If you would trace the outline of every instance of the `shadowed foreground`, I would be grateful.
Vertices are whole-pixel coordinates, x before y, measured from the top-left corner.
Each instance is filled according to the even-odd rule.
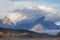
[[[57,35],[51,35],[43,33],[39,33],[27,30],[15,29],[10,29],[0,28],[0,40],[60,40],[60,32],[57,33]]]
[[[0,40],[60,40],[60,37],[53,37],[51,38],[0,38]]]

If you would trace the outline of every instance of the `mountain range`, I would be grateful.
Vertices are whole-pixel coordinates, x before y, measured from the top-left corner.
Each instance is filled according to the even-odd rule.
[[[27,30],[32,28],[36,25],[40,24],[44,26],[41,27],[45,28],[41,30],[60,30],[60,26],[57,26],[54,22],[48,21],[44,21],[44,18],[46,17],[42,17],[38,19],[34,22],[32,23],[22,21],[20,25],[20,23],[17,23],[15,26],[12,22],[11,24],[13,25],[3,24],[2,22],[4,21],[0,20],[0,27],[8,27],[6,28],[12,27],[10,28],[14,27],[16,29],[27,29]],[[8,19],[7,18],[7,20],[8,20]]]
[[[39,6],[39,8],[30,8],[32,9],[26,8],[21,9],[23,10],[17,9],[16,9],[12,11],[9,13],[9,12],[5,14],[3,13],[4,14],[1,18],[0,16],[0,27],[5,28],[18,29],[22,29],[26,30],[35,31],[35,32],[41,30],[60,30],[60,25],[56,25],[55,22],[59,21],[60,19],[59,19],[59,11],[56,10],[48,7],[44,7],[42,10]],[[58,13],[58,14],[55,14],[57,13]],[[56,15],[58,15],[57,17]],[[8,14],[8,15],[7,16],[7,14]],[[22,15],[23,15],[23,16],[22,17]],[[53,18],[53,16],[54,16],[54,17]]]
[[[13,29],[7,28],[9,29],[5,28],[1,28],[0,26],[0,38],[39,38],[44,37],[42,38],[51,37],[56,37],[56,35],[51,35],[44,33],[39,33],[32,31],[19,29]]]

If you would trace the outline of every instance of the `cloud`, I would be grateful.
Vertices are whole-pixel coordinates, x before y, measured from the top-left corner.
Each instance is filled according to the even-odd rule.
[[[12,13],[6,12],[0,13],[0,19],[3,19],[5,21],[2,23],[6,23],[6,22],[10,24],[10,22],[14,22],[12,23],[16,24],[16,22],[19,22],[25,19],[31,22],[34,22],[39,18],[43,16],[45,16],[47,19],[48,21],[48,18],[46,16],[50,15],[51,12],[51,15],[54,14],[55,11],[56,10],[48,7],[43,6],[39,6],[37,7],[27,7],[21,10],[20,9],[20,13],[16,12],[10,12]],[[9,20],[11,21],[7,22],[9,18]],[[6,16],[6,21],[5,19]],[[7,20],[7,18],[8,18],[8,19]]]
[[[59,26],[60,25],[60,21],[56,21],[55,24]]]
[[[46,17],[45,15],[45,20],[54,21],[52,22],[59,21],[60,19],[60,15],[59,17],[60,13],[59,11],[55,11],[54,13],[49,13]]]
[[[54,4],[54,3],[51,4],[51,3],[48,3],[44,1],[44,0],[42,1],[42,0],[40,0],[40,1],[39,0],[37,1],[37,0],[34,0],[34,1],[33,0],[31,1],[31,0],[26,0],[26,1],[25,0],[21,0],[19,1],[19,0],[14,0],[12,1],[12,0],[0,0],[0,12],[6,12],[6,11],[11,11],[14,10],[14,9],[19,8],[19,9],[22,9],[26,7],[31,7],[32,6],[32,7],[36,7],[40,5],[44,5],[44,6],[50,6],[50,7],[53,7],[55,8],[59,6],[59,4]],[[39,2],[38,1],[39,1]]]
[[[35,14],[40,15],[37,17],[43,16],[46,18],[43,20],[48,21],[54,21],[52,22],[60,21],[60,11],[56,9],[50,7],[44,6],[39,6],[35,8],[35,11],[36,13],[38,9],[38,13],[34,14],[37,15]],[[31,10],[34,9],[33,7]]]
[[[54,12],[57,10],[50,7],[44,6],[39,6],[38,8],[43,11],[51,12],[55,11]]]
[[[17,8],[21,8],[19,9],[26,7],[32,6],[33,3],[31,2],[21,1],[17,1],[13,2],[10,0],[0,0],[0,8],[1,12],[4,12],[13,10]]]
[[[60,30],[39,30],[35,32],[42,33],[46,33],[50,35],[57,35],[58,32],[60,32]]]
[[[39,6],[37,7],[28,7],[24,9],[22,9],[22,13],[25,15],[26,15],[30,16],[28,17],[32,19],[30,20],[36,20],[41,17],[44,16],[46,18],[43,20],[48,21],[53,21],[54,22],[60,20],[60,15],[59,17],[60,13],[59,10],[57,10],[53,8],[45,6]]]
[[[40,24],[35,25],[32,29],[29,30],[32,31],[44,30],[43,26]]]
[[[43,20],[48,21],[52,21],[53,22],[60,21],[60,11],[50,7],[45,6],[41,6],[33,7],[35,6],[31,7],[33,6],[29,7],[26,7],[21,10],[20,9],[16,12],[18,13],[21,12],[23,14],[27,16],[28,16],[26,20],[29,20],[30,22],[34,22],[39,18],[44,16],[46,18]],[[16,11],[16,9],[14,10]],[[18,12],[18,11],[19,11],[19,12]]]
[[[0,13],[0,19],[2,19],[4,24],[9,24],[14,23],[16,25],[17,22],[21,22],[23,20],[27,19],[27,16],[24,15],[20,13],[21,14],[17,13]]]
[[[60,11],[50,7],[44,6],[40,6],[36,7],[31,7],[25,8],[19,12],[22,12],[23,14],[28,16],[28,17],[27,21],[28,19],[32,21],[30,21],[31,23],[36,21],[38,19],[44,16],[44,18],[45,16],[44,21],[51,21],[55,23],[55,22],[60,21],[60,17],[59,14],[60,16]],[[43,29],[43,25],[37,24],[39,25],[35,25],[31,30],[32,31],[42,30],[41,29],[43,30],[44,28]]]
[[[3,23],[11,24],[9,23],[12,22],[15,24],[17,24],[15,23],[26,19],[27,20],[31,21],[29,22],[34,22],[39,18],[43,16],[46,18],[43,20],[47,21],[51,21],[55,23],[56,21],[60,21],[60,11],[57,10],[50,7],[58,7],[60,4],[56,5],[58,4],[51,3],[53,4],[49,3],[48,3],[44,1],[42,2],[38,1],[40,2],[36,1],[38,2],[34,1],[18,1],[4,0],[0,0],[0,19],[3,19]],[[21,9],[20,12],[22,13],[7,13],[7,11],[8,11],[12,12],[11,11],[16,9]],[[1,13],[2,12],[4,13]],[[17,15],[17,16],[16,17],[16,15]],[[6,20],[5,21],[5,19],[6,19]]]

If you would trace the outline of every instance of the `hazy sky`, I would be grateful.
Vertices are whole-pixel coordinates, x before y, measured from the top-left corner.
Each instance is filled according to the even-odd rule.
[[[17,8],[21,8],[35,6],[33,7],[40,6],[46,6],[54,8],[58,10],[60,10],[60,0],[0,0],[0,11],[4,12],[5,11],[9,11]]]
[[[60,10],[60,0],[12,0],[10,1],[17,2],[24,2],[24,1],[28,3],[29,2],[33,3],[35,5],[42,5],[52,7]]]

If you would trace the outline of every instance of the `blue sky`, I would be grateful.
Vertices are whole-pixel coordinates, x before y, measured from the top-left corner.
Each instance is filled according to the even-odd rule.
[[[60,0],[12,0],[10,1],[17,2],[15,1],[21,2],[22,1],[31,2],[37,5],[44,5],[52,7],[57,9],[60,10]]]
[[[60,10],[60,0],[0,0],[0,12],[3,11],[1,12],[9,11],[16,8],[28,7],[33,6],[46,6],[54,8],[58,10]]]

